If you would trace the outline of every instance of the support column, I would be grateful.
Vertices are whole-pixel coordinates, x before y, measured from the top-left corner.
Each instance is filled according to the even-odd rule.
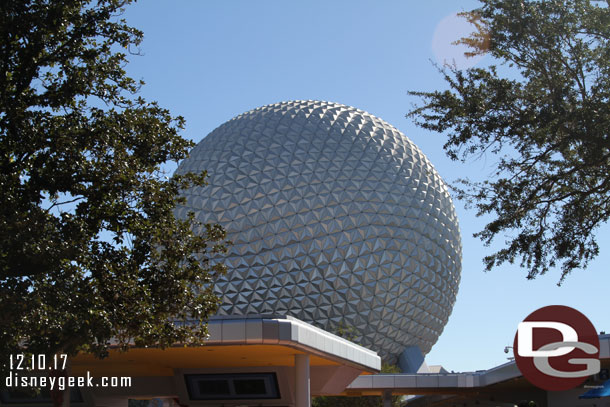
[[[391,407],[392,405],[392,394],[391,390],[385,390],[383,394],[383,407]]]
[[[311,407],[310,384],[310,374],[309,355],[305,354],[297,354],[295,357],[295,407]]]

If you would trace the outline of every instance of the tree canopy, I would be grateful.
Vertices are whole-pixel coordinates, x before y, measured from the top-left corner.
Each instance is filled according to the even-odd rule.
[[[490,153],[497,157],[493,172],[487,180],[460,179],[454,187],[459,198],[476,207],[478,215],[489,215],[493,218],[477,235],[487,246],[498,236],[506,236],[505,246],[483,259],[487,270],[506,262],[518,262],[528,270],[528,278],[533,278],[555,267],[561,267],[560,284],[571,271],[585,267],[599,252],[595,230],[610,218],[610,3],[585,0],[481,0],[481,8],[463,14],[477,30],[459,42],[470,47],[472,55],[488,53],[495,64],[463,70],[448,66],[440,68],[449,89],[430,92],[412,91],[422,101],[407,114],[422,128],[446,134],[448,138],[444,148],[450,158],[464,161]]]
[[[216,310],[218,300],[213,293],[213,278],[225,268],[207,262],[211,253],[223,250],[225,231],[218,225],[198,225],[193,219],[177,220],[172,214],[182,189],[195,185],[205,185],[204,174],[167,177],[162,165],[185,158],[192,144],[178,134],[185,124],[182,117],[173,117],[169,111],[136,95],[142,83],[132,79],[126,74],[127,52],[135,52],[144,35],[119,17],[128,0],[10,0],[0,2],[0,251],[0,358],[6,362],[9,354],[24,350],[38,354],[89,352],[104,357],[112,338],[116,345],[163,346],[201,341],[206,335],[205,319]]]

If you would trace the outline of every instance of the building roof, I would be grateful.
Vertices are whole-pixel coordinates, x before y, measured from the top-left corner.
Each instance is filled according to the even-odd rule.
[[[292,366],[295,354],[306,353],[311,355],[311,366],[348,366],[369,373],[380,372],[381,360],[377,353],[292,317],[277,315],[251,315],[237,317],[232,316],[212,317],[208,324],[209,338],[204,346],[177,346],[165,349],[153,348],[134,348],[126,352],[112,350],[109,357],[101,360],[87,354],[81,354],[72,359],[72,369],[76,374],[91,371],[93,375],[130,374],[134,376],[172,376],[175,369],[262,366]]]
[[[406,404],[410,406],[424,405],[428,402],[435,401],[441,407],[445,401],[449,405],[456,401],[464,402],[472,398],[477,399],[487,397],[497,399],[503,395],[523,394],[533,399],[537,397],[546,398],[546,392],[537,388],[528,382],[522,375],[514,361],[510,361],[490,369],[472,372],[452,373],[381,374],[359,376],[344,390],[343,395],[382,395],[387,392],[394,394],[415,395],[425,395],[411,400]],[[600,335],[600,353],[601,365],[603,369],[610,369],[610,335]],[[445,400],[447,395],[453,395]]]

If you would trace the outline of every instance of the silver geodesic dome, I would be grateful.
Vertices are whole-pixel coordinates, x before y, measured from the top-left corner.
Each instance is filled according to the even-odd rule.
[[[341,327],[353,332],[355,342],[378,352],[382,358],[394,362],[407,345],[418,345],[425,355],[437,340],[451,312],[457,294],[461,268],[461,245],[457,218],[445,184],[422,152],[398,130],[382,120],[363,111],[340,104],[316,101],[293,101],[269,105],[244,113],[221,125],[200,142],[178,168],[177,173],[209,171],[209,186],[193,188],[185,192],[187,203],[176,210],[179,217],[192,210],[200,221],[219,223],[225,227],[234,245],[223,260],[230,271],[214,284],[222,302],[219,315],[231,315],[275,313],[291,315],[331,331]]]

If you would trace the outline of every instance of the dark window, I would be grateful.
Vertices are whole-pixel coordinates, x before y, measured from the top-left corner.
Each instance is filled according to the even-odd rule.
[[[265,380],[261,379],[234,379],[233,381],[235,389],[235,393],[238,395],[262,395],[266,394],[267,390],[265,384]]]
[[[198,383],[199,390],[201,394],[218,395],[230,395],[229,381],[225,380],[200,380]]]
[[[276,399],[280,398],[280,394],[275,373],[270,372],[268,373],[246,373],[224,374],[190,374],[184,376],[190,400],[216,400],[239,399]]]

